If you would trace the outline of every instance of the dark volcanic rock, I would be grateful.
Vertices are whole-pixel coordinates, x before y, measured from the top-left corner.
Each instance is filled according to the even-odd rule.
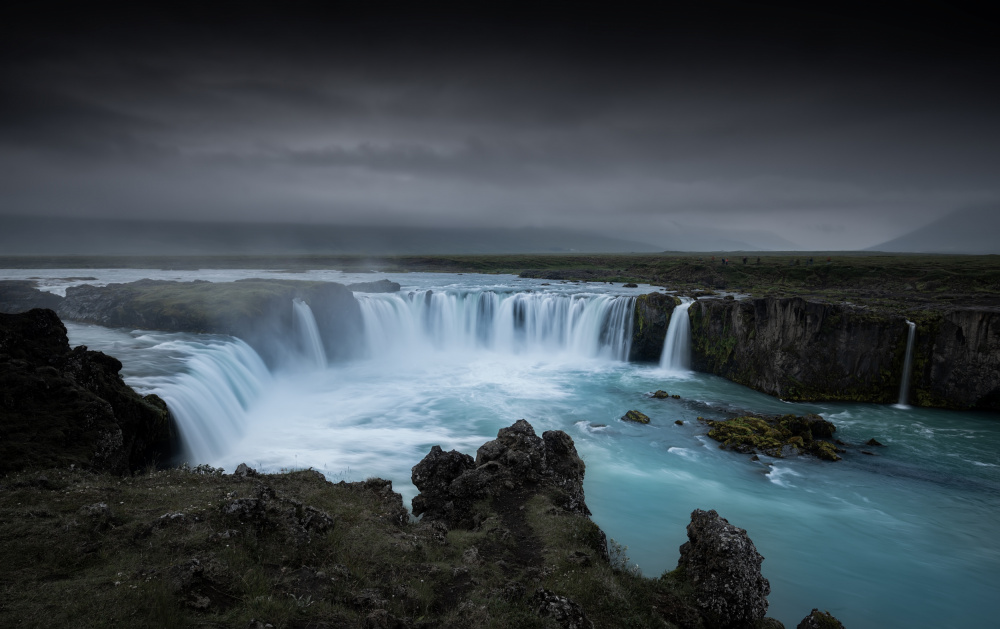
[[[797,625],[797,629],[844,629],[844,625],[827,611],[821,612],[817,609],[813,609],[809,616],[805,618]]]
[[[57,309],[63,297],[55,294],[38,290],[34,282],[29,280],[5,280],[0,282],[0,312],[11,313],[20,313],[36,308],[42,308]]]
[[[70,350],[65,327],[52,310],[35,309],[23,314],[0,314],[0,473],[28,468],[76,465],[114,473],[138,469],[150,462],[169,460],[176,448],[176,429],[164,402],[154,395],[141,396],[124,384],[119,375],[122,364],[115,358],[80,347]]]
[[[706,511],[696,509],[687,528],[689,541],[680,547],[681,556],[678,565],[694,589],[695,598],[708,626],[724,628],[748,627],[764,618],[768,608],[769,582],[762,576],[760,568],[763,559],[744,530],[730,524],[714,510]]]
[[[412,469],[411,480],[421,493],[412,500],[413,515],[423,515],[424,519],[442,521],[450,527],[470,528],[474,525],[472,507],[476,501],[526,489],[544,489],[554,493],[557,503],[569,511],[586,515],[590,513],[584,501],[583,482],[585,466],[577,454],[572,439],[564,431],[546,431],[540,439],[529,423],[522,419],[511,426],[500,430],[496,439],[480,446],[475,461],[469,456],[455,451],[445,452],[438,446],[434,446],[426,457]]]
[[[635,301],[632,344],[629,354],[629,361],[652,362],[659,362],[669,321],[676,304],[675,298],[671,295],[667,295],[660,293],[650,293],[636,297]]]
[[[536,612],[540,617],[551,618],[561,627],[565,629],[593,629],[594,625],[587,617],[582,607],[572,600],[540,587],[532,597],[532,603],[537,605]]]

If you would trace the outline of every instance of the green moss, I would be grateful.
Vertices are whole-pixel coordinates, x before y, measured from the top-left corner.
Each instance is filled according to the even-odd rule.
[[[721,447],[743,453],[756,452],[779,458],[783,456],[785,448],[792,447],[797,452],[806,452],[825,460],[840,460],[836,453],[836,448],[829,442],[814,439],[813,432],[817,432],[819,436],[831,436],[836,429],[832,424],[815,415],[802,417],[789,414],[778,417],[744,416],[722,421],[707,420],[710,430],[707,436],[719,442]]]
[[[646,424],[650,423],[650,418],[642,412],[635,410],[630,410],[620,418],[624,421],[627,421],[639,423]]]

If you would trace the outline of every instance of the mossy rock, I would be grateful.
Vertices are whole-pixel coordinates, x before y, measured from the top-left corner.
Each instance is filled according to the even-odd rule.
[[[620,418],[624,421],[627,421],[645,424],[650,424],[650,418],[642,412],[635,410],[630,410]]]
[[[707,420],[710,430],[707,436],[720,442],[720,447],[742,453],[760,453],[777,458],[782,458],[791,454],[808,453],[824,460],[836,461],[840,460],[836,446],[829,442],[816,439],[814,435],[831,436],[836,429],[834,425],[817,415],[797,416],[791,414],[777,417],[744,416],[722,421]]]
[[[670,395],[668,392],[661,390],[656,390],[651,396],[657,399],[666,399],[670,397]]]

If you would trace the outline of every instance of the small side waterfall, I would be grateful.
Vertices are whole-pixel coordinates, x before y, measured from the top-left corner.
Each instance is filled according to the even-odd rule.
[[[909,391],[910,379],[912,368],[912,357],[916,326],[914,322],[907,320],[906,322],[908,326],[907,343],[901,380],[899,398],[897,406],[906,407],[909,396]]]
[[[682,297],[682,303],[673,309],[665,338],[663,350],[661,354],[660,366],[666,370],[675,371],[690,371],[690,321],[688,315],[688,310],[694,301],[690,298]]]
[[[243,434],[246,411],[257,398],[259,391],[266,388],[273,379],[265,364],[249,345],[238,339],[225,342],[175,342],[164,344],[164,348],[177,351],[185,356],[183,373],[169,378],[157,378],[158,382],[151,382],[153,391],[167,403],[178,424],[186,452],[191,461],[200,463],[213,461]]]
[[[295,326],[297,332],[299,345],[304,356],[312,365],[321,368],[327,366],[327,359],[321,336],[315,318],[309,305],[300,299],[296,298],[292,302]]]

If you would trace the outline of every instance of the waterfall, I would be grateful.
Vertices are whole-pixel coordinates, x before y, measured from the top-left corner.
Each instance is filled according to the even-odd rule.
[[[296,298],[292,301],[295,326],[297,333],[300,350],[312,366],[323,368],[328,364],[322,340],[315,318],[309,305],[300,299]]]
[[[529,352],[566,353],[588,357],[602,357],[614,360],[626,360],[631,344],[634,297],[591,294],[565,295],[550,293],[517,292],[505,293],[486,291],[417,291],[408,295],[394,294],[359,295],[368,350],[371,356],[378,357],[395,352],[434,351],[467,352],[483,349],[506,353],[525,353]]]
[[[688,315],[688,310],[694,301],[690,298],[682,297],[682,303],[673,309],[664,341],[664,346],[661,354],[660,367],[672,371],[690,371],[690,321]]]
[[[246,410],[257,397],[259,391],[271,381],[270,373],[256,352],[241,340],[233,338],[223,342],[175,341],[161,344],[160,348],[179,352],[184,359],[184,369],[179,374],[150,381],[153,391],[166,402],[177,422],[187,455],[194,463],[212,461],[242,435]]]
[[[914,322],[907,320],[908,331],[907,336],[907,343],[901,380],[899,398],[897,406],[902,407],[906,407],[909,396],[909,390],[910,378],[912,367],[912,357],[916,326]]]

